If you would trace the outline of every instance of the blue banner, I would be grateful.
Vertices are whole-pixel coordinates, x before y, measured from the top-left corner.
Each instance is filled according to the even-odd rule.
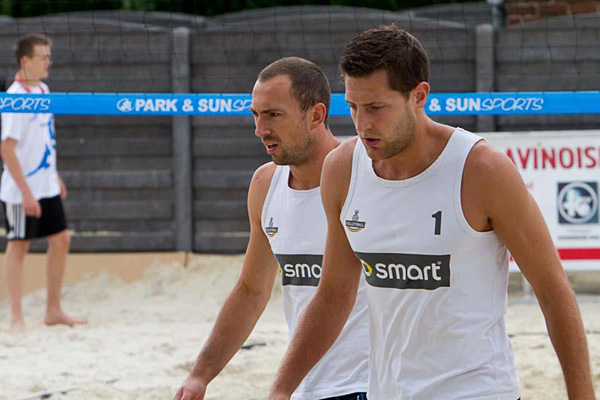
[[[14,94],[0,93],[0,112],[69,114],[74,115],[250,115],[251,94],[187,94],[67,93],[35,94]],[[588,92],[525,92],[467,93],[431,93],[425,107],[428,115],[511,115],[572,114],[600,114],[600,91]],[[350,115],[349,108],[342,94],[333,94],[330,109],[330,115],[339,116]]]

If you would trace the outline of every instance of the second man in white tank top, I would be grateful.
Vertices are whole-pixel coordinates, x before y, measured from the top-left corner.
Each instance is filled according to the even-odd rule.
[[[323,161],[328,153],[339,145],[328,128],[328,114],[330,90],[326,77],[316,65],[304,59],[289,57],[272,63],[260,73],[253,91],[251,110],[255,121],[255,134],[262,142],[273,161],[257,169],[251,181],[248,197],[248,211],[251,229],[249,242],[240,278],[221,309],[217,321],[198,358],[192,372],[177,393],[174,400],[200,400],[204,398],[207,385],[223,368],[248,337],[270,298],[275,277],[279,270],[282,279],[284,307],[291,337],[306,306],[313,295],[324,272],[321,268],[327,225],[320,195],[320,177]],[[339,337],[326,356],[309,372],[292,397],[298,400],[332,399],[339,400],[365,400],[368,375],[369,328],[364,279],[352,289],[352,312]]]

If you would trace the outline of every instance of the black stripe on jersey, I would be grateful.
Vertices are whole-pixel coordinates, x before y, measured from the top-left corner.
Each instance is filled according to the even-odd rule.
[[[296,254],[274,254],[281,268],[282,282],[283,286],[289,285],[302,286],[317,286],[321,277],[322,269],[322,255]]]
[[[382,288],[403,289],[415,289],[434,290],[443,287],[450,287],[450,255],[407,254],[403,253],[367,253],[355,252],[356,256],[362,261],[364,274],[369,285]]]

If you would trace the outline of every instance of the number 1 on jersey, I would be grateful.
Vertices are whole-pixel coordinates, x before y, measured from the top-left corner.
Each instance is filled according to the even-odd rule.
[[[439,211],[432,215],[432,218],[436,219],[435,220],[435,224],[434,235],[441,235],[441,225],[442,215],[442,211]]]

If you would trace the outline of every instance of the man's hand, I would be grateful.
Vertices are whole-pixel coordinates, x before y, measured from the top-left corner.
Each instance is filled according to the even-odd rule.
[[[197,378],[190,376],[186,380],[176,394],[173,400],[203,400],[206,392],[207,385],[201,380]]]
[[[59,175],[58,180],[58,181],[60,188],[60,197],[63,201],[64,200],[66,199],[68,194],[66,186],[60,177]]]
[[[23,204],[24,210],[26,215],[31,217],[40,218],[42,213],[41,211],[41,207],[39,203],[33,196],[30,192],[26,192],[23,196]]]

